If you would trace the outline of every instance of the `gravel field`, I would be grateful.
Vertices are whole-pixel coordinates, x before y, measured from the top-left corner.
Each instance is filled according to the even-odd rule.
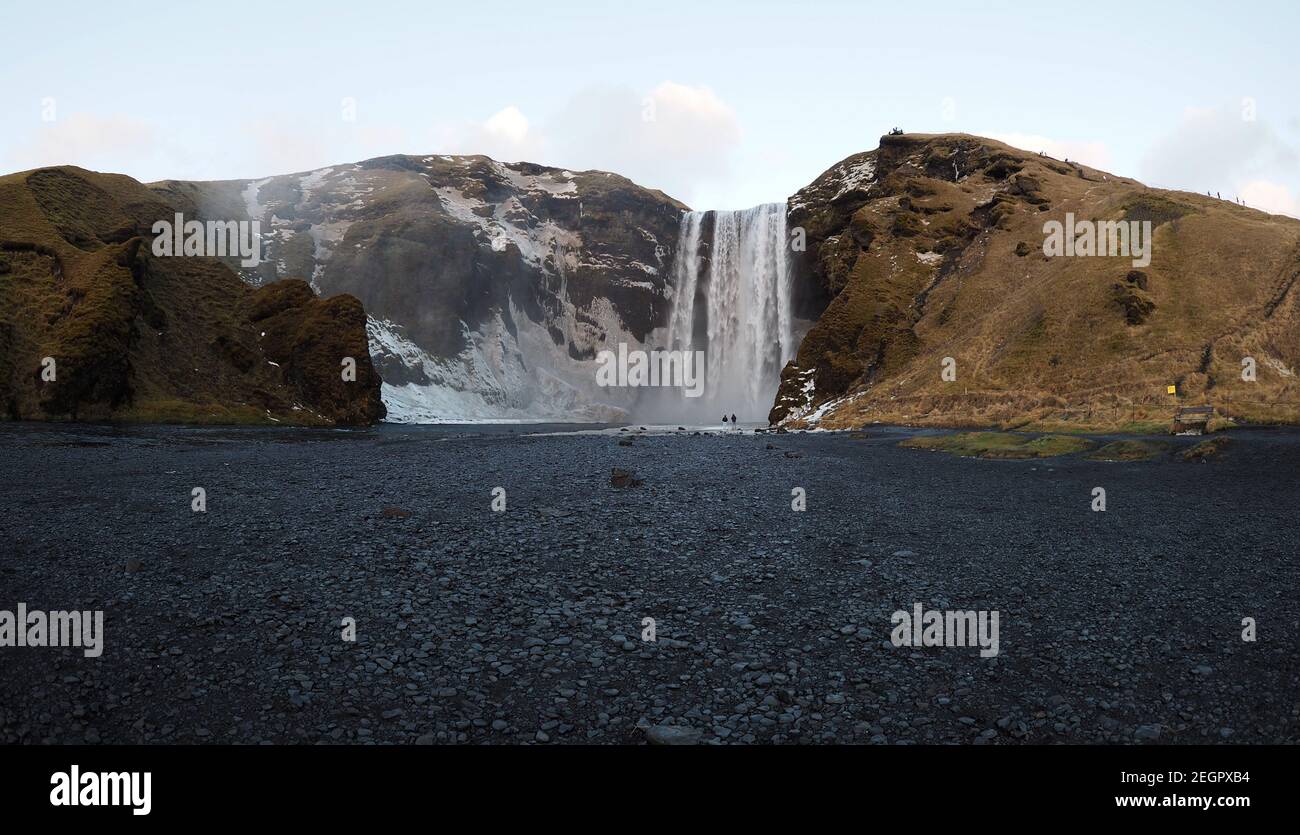
[[[104,652],[90,659],[78,648],[0,647],[0,743],[765,743],[1251,743],[1300,742],[1300,433],[1245,430],[1213,461],[1092,462],[1077,456],[1038,461],[990,461],[896,447],[910,430],[877,428],[861,439],[842,434],[536,433],[536,427],[385,427],[361,431],[0,424],[0,610],[104,610]],[[978,647],[894,647],[891,612],[923,608],[998,611],[999,654],[982,658]],[[611,486],[614,467],[634,471],[640,486]],[[195,486],[206,491],[206,513],[190,509]],[[795,487],[806,490],[807,511],[790,509]],[[1098,485],[1106,490],[1106,512],[1090,509]],[[496,486],[506,490],[505,512],[491,510]],[[356,641],[343,640],[343,618],[355,618]],[[1247,617],[1257,622],[1257,641],[1241,639]],[[656,641],[642,640],[644,618],[654,618]]]

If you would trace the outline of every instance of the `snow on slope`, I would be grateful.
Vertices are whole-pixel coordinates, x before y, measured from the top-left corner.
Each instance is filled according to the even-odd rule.
[[[369,316],[367,325],[371,354],[377,363],[396,357],[408,368],[420,370],[429,383],[382,384],[382,396],[388,411],[387,422],[404,423],[547,422],[612,422],[627,419],[631,401],[628,390],[595,388],[595,362],[577,363],[546,348],[555,346],[543,328],[514,339],[500,317],[473,332],[460,323],[469,345],[458,357],[447,359],[432,356],[402,334],[401,326]]]
[[[392,422],[447,422],[523,420],[605,421],[626,419],[636,399],[632,392],[595,386],[595,352],[625,342],[631,348],[648,347],[634,333],[650,341],[666,316],[672,247],[682,206],[611,175],[496,162],[485,157],[432,155],[423,157],[390,157],[241,183],[239,195],[250,218],[261,221],[264,265],[242,273],[254,285],[285,277],[304,277],[320,295],[351,292],[366,306],[372,355],[384,378],[383,397]],[[439,344],[461,346],[455,356],[445,356],[411,335],[441,332],[457,335]],[[402,284],[416,281],[440,295],[423,304]],[[420,276],[398,274],[415,263]]]

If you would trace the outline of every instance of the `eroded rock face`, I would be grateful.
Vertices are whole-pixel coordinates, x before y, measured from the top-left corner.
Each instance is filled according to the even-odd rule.
[[[304,280],[286,279],[259,287],[245,299],[242,313],[261,335],[261,344],[266,357],[280,367],[286,381],[317,409],[343,424],[362,425],[378,422],[386,415],[380,396],[380,379],[369,360],[365,313],[359,301],[347,293],[320,300]],[[354,396],[358,388],[366,394],[362,397]]]
[[[215,257],[156,257],[149,246],[155,220],[172,220],[181,205],[129,178],[62,166],[0,177],[0,402],[11,419],[131,420],[193,422],[271,422],[340,425],[369,424],[383,418],[379,379],[368,355],[364,313],[353,296],[318,299],[304,282],[280,281],[255,290]],[[341,359],[355,358],[356,380],[344,384],[340,371]]]
[[[650,346],[667,322],[671,298],[670,277],[682,205],[664,195],[604,172],[573,172],[525,163],[503,164],[482,156],[394,156],[257,181],[155,184],[156,189],[192,206],[201,217],[260,220],[265,264],[242,273],[254,285],[289,275],[304,275],[323,297],[345,292],[359,297],[369,316],[370,349],[385,380],[384,394],[391,420],[537,419],[606,420],[624,416],[637,392],[595,387],[596,352],[624,341],[632,347]]]
[[[1129,179],[972,136],[955,134],[883,136],[878,149],[847,158],[791,198],[787,226],[807,230],[802,293],[826,305],[783,375],[770,420],[788,426],[858,427],[871,421],[977,425],[1074,424],[1084,428],[1109,428],[1170,418],[1166,386],[1176,381],[1187,400],[1235,400],[1238,419],[1300,421],[1300,303],[1293,288],[1300,273],[1300,223],[1193,194],[1155,190]],[[1048,257],[1044,222],[1072,217],[1091,222],[1150,223],[1154,238],[1149,266],[1125,257]],[[1276,372],[1245,389],[1240,377],[1240,358],[1250,356]]]

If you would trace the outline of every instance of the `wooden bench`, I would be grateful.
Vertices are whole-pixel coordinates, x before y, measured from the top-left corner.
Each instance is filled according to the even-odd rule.
[[[1181,407],[1176,414],[1171,429],[1171,434],[1202,434],[1207,431],[1209,422],[1212,418],[1214,413],[1214,406],[1204,406]]]

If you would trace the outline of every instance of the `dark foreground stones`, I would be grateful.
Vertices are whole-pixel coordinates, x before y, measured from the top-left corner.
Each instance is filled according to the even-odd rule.
[[[0,743],[625,743],[695,739],[702,743],[1298,743],[1300,580],[1300,435],[1240,432],[1227,452],[1190,471],[1179,455],[1197,439],[1174,438],[1167,456],[1147,462],[971,460],[897,448],[901,432],[876,428],[869,438],[786,433],[779,451],[753,435],[642,435],[630,449],[599,435],[526,436],[520,431],[381,428],[355,431],[83,428],[0,424],[0,609],[103,609],[105,636],[99,659],[70,648],[0,648]],[[983,659],[977,647],[894,647],[891,612],[924,608],[1000,611],[1000,653]],[[646,478],[636,491],[608,487],[614,466]],[[190,510],[195,486],[206,490],[206,514]],[[1097,486],[1107,490],[1107,512],[1089,509]],[[1258,641],[1242,641],[1243,618],[1255,619]],[[806,491],[806,512],[791,511],[793,489]],[[492,511],[496,486],[505,489],[505,512]]]

